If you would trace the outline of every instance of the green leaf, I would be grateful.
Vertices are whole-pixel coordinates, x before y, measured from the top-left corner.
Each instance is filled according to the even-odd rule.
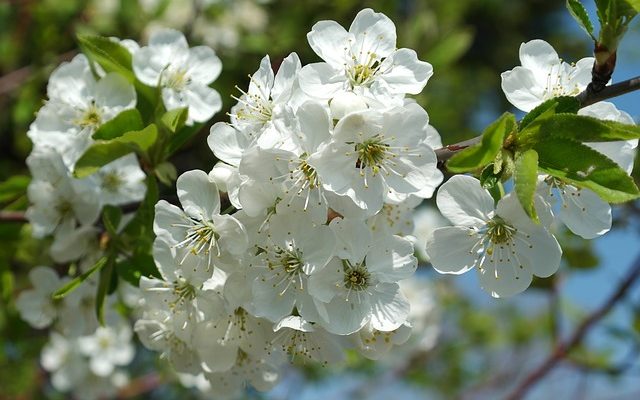
[[[115,261],[113,256],[110,256],[107,263],[106,262],[106,267],[101,270],[99,278],[95,301],[95,307],[96,315],[100,325],[104,326],[104,301],[107,295],[112,284],[112,277],[114,266]]]
[[[517,155],[515,161],[515,172],[514,177],[515,191],[520,203],[527,214],[533,221],[538,222],[538,218],[535,210],[534,199],[537,184],[538,170],[538,155],[535,150],[531,149]]]
[[[496,203],[504,196],[504,190],[502,186],[501,181],[503,171],[502,169],[496,173],[494,164],[490,164],[484,168],[480,176],[480,182],[482,187],[488,190],[491,195]]]
[[[100,126],[92,136],[93,139],[110,140],[121,136],[127,132],[140,130],[144,128],[141,116],[137,109],[130,109],[121,112],[112,119]]]
[[[102,257],[88,270],[64,285],[59,289],[55,291],[52,296],[54,300],[61,299],[76,288],[90,276],[97,271],[103,268],[107,261],[107,257]]]
[[[117,142],[109,142],[105,143],[96,143],[89,147],[85,153],[81,157],[75,165],[74,174],[75,178],[83,178],[94,173],[103,166],[119,158],[136,150],[135,146],[127,143]]]
[[[485,129],[482,135],[482,139],[480,143],[463,150],[452,157],[447,163],[447,167],[450,171],[459,173],[473,171],[485,166],[493,161],[501,149],[505,138],[509,134],[516,128],[516,120],[514,115],[510,113],[505,113]]]
[[[596,40],[593,34],[594,28],[592,23],[585,8],[579,0],[567,0],[566,4],[567,8],[572,16],[593,40]]]
[[[558,113],[569,113],[576,114],[580,108],[580,103],[575,97],[567,96],[560,96],[547,100],[529,112],[520,122],[520,129],[522,130],[529,125],[533,121],[546,118]]]
[[[148,175],[146,181],[147,190],[144,199],[133,218],[124,229],[120,237],[125,242],[131,243],[135,250],[135,254],[141,254],[150,253],[152,244],[155,236],[153,230],[153,224],[155,213],[155,205],[158,201],[159,195],[157,181],[153,175]]]
[[[136,80],[132,70],[132,57],[128,50],[117,42],[105,37],[90,35],[78,35],[78,41],[80,46],[84,53],[92,60],[97,63],[107,72],[117,72],[126,78],[130,82]]]
[[[166,127],[173,133],[179,131],[184,125],[187,119],[188,115],[188,108],[184,107],[168,111],[161,117],[161,120]]]
[[[640,126],[625,124],[613,121],[605,121],[593,117],[571,114],[557,114],[540,121],[538,129],[539,135],[539,140],[544,140],[548,137],[561,137],[583,142],[604,142],[636,139],[640,138]]]
[[[168,157],[182,147],[191,137],[199,132],[203,125],[204,124],[195,124],[189,127],[185,126],[175,134],[171,136],[168,144],[166,156]]]
[[[612,203],[618,203],[640,198],[640,192],[631,177],[613,161],[595,150],[577,141],[565,138],[551,137],[537,143],[534,148],[538,153],[539,168],[546,173],[579,187],[590,189],[596,193],[605,201]]]
[[[20,175],[11,176],[11,177],[5,181],[0,183],[0,202],[10,201],[22,195],[26,194],[27,188],[31,180],[30,176]]]
[[[106,205],[103,209],[102,214],[103,215],[102,220],[105,228],[112,238],[117,237],[117,229],[120,223],[122,216],[122,210],[118,207],[110,205]]]
[[[640,12],[640,0],[618,0],[618,14],[621,16],[625,16],[630,18],[634,16]]]
[[[147,150],[155,143],[158,134],[156,125],[152,124],[141,130],[128,132],[107,142],[96,142],[84,153],[76,163],[74,173],[74,177],[81,178],[91,175],[103,166],[129,153],[134,152],[145,155]]]
[[[156,176],[160,182],[167,186],[172,186],[175,181],[177,177],[177,172],[175,167],[170,161],[165,161],[156,167],[154,171]]]
[[[137,254],[132,257],[124,260],[117,263],[115,267],[117,273],[121,278],[135,286],[139,286],[139,280],[141,276],[161,278],[161,276],[155,264],[153,257],[149,254]]]

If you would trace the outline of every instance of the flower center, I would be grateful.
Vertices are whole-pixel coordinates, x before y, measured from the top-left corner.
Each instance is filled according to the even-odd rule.
[[[187,75],[187,70],[179,68],[171,71],[167,71],[164,77],[163,86],[173,89],[177,91],[182,91],[192,81]]]
[[[181,280],[174,282],[173,288],[173,292],[177,299],[176,303],[182,303],[193,300],[196,296],[196,288],[189,283],[181,279]]]
[[[287,249],[286,250],[276,245],[267,262],[268,269],[274,274],[268,279],[272,279],[274,288],[278,287],[282,288],[280,294],[283,296],[292,285],[300,290],[304,290],[304,279],[307,277],[303,270],[304,264],[301,251],[297,248]]]
[[[262,92],[258,94],[252,93],[247,93],[236,85],[236,89],[243,95],[239,97],[232,95],[231,97],[240,103],[234,113],[235,119],[263,124],[271,120],[274,106],[271,100],[269,100],[270,95],[269,92],[263,93],[264,89],[255,80],[254,83]]]
[[[182,242],[176,244],[176,247],[187,248],[191,254],[198,255],[202,253],[209,255],[211,250],[216,244],[221,235],[216,231],[212,221],[204,220],[197,220],[189,217],[190,225],[185,225],[180,224],[174,225],[187,228],[185,238]]]
[[[367,167],[371,168],[374,174],[377,174],[386,159],[395,156],[389,150],[389,145],[383,142],[383,139],[381,135],[377,135],[360,143],[355,143],[355,149],[357,156],[356,167],[361,169]]]
[[[505,243],[510,241],[517,230],[511,226],[507,224],[503,219],[498,216],[496,216],[487,222],[487,230],[486,234],[490,240],[494,244],[500,244]]]
[[[93,99],[89,106],[81,115],[74,123],[82,128],[96,128],[101,125],[102,121],[102,114],[99,108],[95,105],[95,101]]]
[[[357,57],[353,56],[352,57],[354,64],[347,69],[347,76],[352,87],[353,88],[357,86],[370,86],[373,82],[380,69],[381,61],[375,53],[368,53],[368,57],[362,62],[358,61]]]
[[[313,189],[319,186],[320,182],[316,171],[306,160],[306,155],[302,155],[298,167],[300,171],[301,171],[305,178],[308,183],[308,188]]]
[[[350,290],[361,291],[365,290],[369,287],[370,275],[366,268],[364,262],[353,266],[347,261],[343,259],[344,273],[343,282],[345,287]]]
[[[114,171],[103,174],[102,179],[102,188],[107,191],[112,192],[117,192],[122,185],[123,181],[117,172]]]
[[[580,93],[581,90],[577,83],[572,86],[569,86],[570,80],[570,76],[563,72],[564,67],[568,66],[566,63],[562,62],[559,64],[552,65],[547,75],[547,81],[544,93],[545,94],[544,98],[548,99],[563,96],[574,96]],[[571,64],[571,68],[575,71],[575,64]]]
[[[55,208],[58,213],[62,216],[64,216],[68,215],[72,212],[73,208],[71,203],[69,201],[65,200],[61,200],[56,204]]]

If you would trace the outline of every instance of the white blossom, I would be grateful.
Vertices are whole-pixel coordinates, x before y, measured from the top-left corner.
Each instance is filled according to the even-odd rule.
[[[188,107],[188,117],[187,122],[190,126],[194,122],[205,122],[221,109],[222,105],[220,94],[209,86],[220,74],[222,65],[219,59],[211,48],[204,46],[198,46],[190,48],[183,34],[171,29],[165,29],[154,32],[150,37],[148,46],[143,47],[133,54],[133,69],[137,78],[146,85],[161,88],[162,100],[167,110],[171,110],[184,107]]]
[[[477,179],[462,175],[455,175],[438,190],[437,203],[441,213],[455,225],[436,229],[427,244],[427,252],[434,267],[438,272],[448,274],[461,274],[476,267],[482,288],[495,297],[504,297],[513,295],[523,291],[529,286],[533,275],[547,277],[555,273],[559,266],[561,254],[561,249],[557,241],[542,224],[535,224],[525,213],[514,194],[510,194],[501,199],[494,209],[494,198],[482,187]]]

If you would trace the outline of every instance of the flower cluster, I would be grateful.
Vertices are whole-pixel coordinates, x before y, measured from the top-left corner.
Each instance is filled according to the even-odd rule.
[[[427,243],[427,251],[436,270],[442,273],[461,274],[475,267],[482,287],[496,297],[508,296],[524,291],[530,284],[532,276],[547,277],[556,272],[560,263],[561,249],[551,232],[555,219],[561,221],[572,232],[586,239],[597,238],[610,230],[612,221],[610,205],[589,189],[580,188],[549,175],[540,174],[538,180],[535,207],[541,223],[535,225],[521,207],[514,192],[500,199],[494,207],[494,200],[487,190],[483,189],[477,179],[466,176],[454,176],[438,190],[437,201],[439,209],[455,226],[437,229]],[[507,99],[516,107],[527,113],[547,100],[560,96],[576,95],[585,89],[591,81],[592,58],[585,58],[572,65],[563,62],[551,45],[541,40],[533,40],[520,46],[520,58],[522,65],[502,74],[502,87]],[[586,144],[616,163],[630,174],[638,139],[626,141]],[[581,109],[578,114],[605,120],[633,124],[633,119],[610,103],[600,102]]]
[[[47,88],[48,100],[38,113],[27,134],[33,142],[33,151],[26,161],[33,178],[28,188],[30,206],[26,214],[31,224],[33,237],[54,237],[48,254],[55,263],[69,263],[78,273],[88,274],[79,287],[60,298],[55,298],[55,293],[71,281],[68,277],[60,278],[54,269],[41,265],[30,272],[33,289],[21,293],[16,304],[23,319],[39,330],[53,325],[51,340],[42,355],[43,367],[51,372],[54,388],[63,391],[73,390],[80,398],[101,397],[113,392],[115,379],[123,375],[113,367],[127,365],[132,359],[131,328],[126,321],[99,326],[96,311],[97,274],[91,275],[92,266],[107,255],[104,241],[113,240],[104,236],[105,227],[98,220],[105,206],[125,206],[139,203],[146,195],[146,177],[135,154],[130,153],[105,165],[89,176],[81,179],[74,177],[74,168],[85,152],[97,142],[92,136],[122,112],[136,108],[137,94],[133,84],[122,75],[115,72],[106,73],[98,64],[92,64],[85,55],[81,54],[57,68],[51,75]],[[208,86],[220,73],[221,63],[212,50],[206,47],[189,48],[183,35],[174,30],[161,30],[152,35],[148,47],[141,47],[133,41],[113,39],[131,53],[134,75],[140,82],[160,89],[165,110],[187,107],[188,113],[187,124],[208,120],[221,106],[219,94]],[[107,316],[111,313],[122,293],[115,292],[104,299]],[[120,233],[132,217],[126,215],[114,229]],[[121,284],[120,292],[131,288]],[[135,305],[136,300],[130,301],[129,306]]]
[[[218,161],[209,172],[191,169],[175,180],[179,206],[158,198],[154,175],[166,184],[178,175],[167,160],[179,144],[223,107],[218,92],[209,86],[221,74],[222,64],[212,49],[204,46],[190,47],[182,33],[168,28],[154,32],[144,48],[129,40],[93,38],[106,49],[90,59],[81,54],[53,71],[47,89],[48,99],[28,131],[35,148],[27,160],[33,178],[28,188],[30,206],[26,214],[35,238],[52,238],[49,256],[58,265],[68,264],[71,277],[59,277],[58,270],[41,265],[30,272],[33,289],[23,291],[15,302],[22,318],[37,329],[52,327],[51,337],[40,358],[55,388],[81,398],[111,397],[127,378],[120,369],[133,360],[132,332],[136,332],[143,345],[167,359],[182,381],[218,397],[234,396],[249,385],[262,392],[276,385],[285,360],[326,365],[340,361],[349,348],[374,361],[408,340],[413,326],[424,332],[411,349],[429,350],[438,334],[436,307],[428,289],[417,290],[409,281],[418,266],[417,254],[442,274],[460,274],[475,268],[482,288],[496,298],[524,292],[535,276],[548,277],[559,269],[562,251],[554,235],[557,219],[575,234],[590,240],[607,232],[611,226],[611,206],[595,193],[539,164],[536,144],[553,136],[538,136],[510,114],[511,129],[490,131],[472,151],[488,149],[481,163],[460,171],[482,172],[483,182],[469,175],[455,175],[437,190],[436,205],[453,226],[445,226],[426,210],[416,211],[424,199],[431,198],[444,179],[435,151],[443,145],[425,110],[407,95],[421,93],[434,71],[429,63],[420,60],[412,49],[396,48],[396,28],[389,18],[368,8],[358,13],[348,30],[333,21],[318,21],[307,35],[310,46],[323,61],[303,66],[296,52],[282,59],[276,72],[266,55],[244,91],[240,88],[228,122],[213,124],[206,142]],[[588,86],[593,58],[565,64],[549,44],[537,39],[520,46],[521,65],[502,74],[502,87],[509,102],[526,113],[559,96],[575,96]],[[587,143],[572,141],[605,162],[615,179],[629,177],[638,140]],[[629,115],[603,102],[556,116],[580,118],[615,129],[634,122]],[[526,191],[504,193],[503,182],[513,178],[516,163],[530,150],[537,164],[524,173]],[[79,174],[87,155],[104,144],[124,156],[115,159],[98,151],[94,174]],[[124,307],[137,312],[134,327],[120,313]],[[603,137],[612,140],[640,136],[627,130],[623,135]],[[549,128],[544,117],[534,123],[539,131]],[[131,204],[140,207],[135,216],[125,214]],[[501,133],[505,139],[495,147],[492,139]],[[486,186],[485,170],[496,182]],[[120,278],[139,286],[117,285]],[[98,63],[106,53],[107,64]],[[155,135],[146,142],[145,132]]]
[[[431,195],[442,180],[433,148],[441,146],[439,135],[429,124],[427,112],[404,95],[421,92],[433,70],[409,49],[396,49],[395,27],[387,17],[368,9],[359,12],[348,31],[333,21],[318,21],[308,36],[312,48],[325,62],[302,66],[295,52],[283,60],[276,74],[267,55],[230,112],[232,122],[214,124],[207,142],[219,161],[209,174],[196,170],[183,173],[176,182],[181,208],[162,201],[156,204],[154,258],[162,278],[140,278],[143,291],[143,314],[134,327],[146,347],[161,352],[179,373],[205,376],[211,391],[235,392],[248,383],[262,391],[276,384],[279,366],[285,358],[329,364],[342,358],[345,346],[358,349],[369,358],[378,358],[394,344],[406,342],[410,330],[409,303],[400,290],[399,282],[413,275],[417,265],[412,242],[406,237],[412,232],[410,211]],[[220,190],[237,211],[230,214],[221,213]]]

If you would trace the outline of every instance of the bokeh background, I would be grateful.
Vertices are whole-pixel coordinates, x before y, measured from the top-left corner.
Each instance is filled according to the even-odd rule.
[[[519,44],[536,37],[549,41],[567,62],[591,55],[591,42],[571,19],[561,0],[413,0],[341,1],[313,0],[0,0],[0,182],[28,180],[25,159],[32,147],[25,133],[45,98],[47,77],[56,66],[77,54],[76,33],[89,33],[145,41],[154,28],[171,27],[185,32],[191,45],[205,44],[214,48],[223,63],[223,73],[212,86],[222,94],[224,109],[172,159],[179,173],[195,168],[209,170],[216,160],[205,144],[210,124],[228,119],[226,113],[239,93],[235,87],[245,88],[264,54],[269,54],[275,67],[292,51],[298,52],[303,64],[319,60],[306,42],[306,34],[317,20],[331,19],[347,26],[359,10],[368,6],[389,16],[397,25],[399,47],[415,48],[420,58],[432,63],[435,73],[418,99],[447,145],[478,134],[486,125],[510,107],[500,90],[500,73],[517,65]],[[431,299],[432,318],[413,334],[431,344],[395,353],[389,359],[374,363],[350,353],[346,365],[325,368],[303,365],[292,367],[281,384],[269,394],[247,393],[250,398],[287,399],[342,398],[491,399],[500,398],[552,351],[554,344],[571,334],[581,320],[600,307],[640,253],[640,202],[615,207],[613,231],[600,240],[588,242],[566,233],[559,235],[565,253],[560,273],[549,279],[537,281],[524,295],[496,301],[480,290],[472,273],[453,279],[435,274],[426,263],[419,269],[417,299]],[[640,290],[637,286],[597,325],[565,360],[536,386],[528,398],[640,399]],[[27,273],[32,266],[47,263],[45,245],[30,238],[29,227],[20,223],[0,223],[0,399],[65,398],[47,383],[47,375],[39,366],[39,352],[47,337],[46,332],[34,330],[20,320],[13,304],[18,293],[28,287]],[[153,354],[140,349],[131,369],[132,385],[122,398],[184,399],[198,397],[196,392],[177,385],[170,371]],[[640,75],[640,21],[635,21],[620,48],[614,81]],[[20,190],[0,196],[0,210],[24,210],[29,203]],[[634,92],[613,101],[639,121],[640,117],[640,94]],[[594,5],[588,0],[585,4],[593,15]],[[164,186],[165,196],[176,189]],[[640,178],[638,162],[633,175]]]

